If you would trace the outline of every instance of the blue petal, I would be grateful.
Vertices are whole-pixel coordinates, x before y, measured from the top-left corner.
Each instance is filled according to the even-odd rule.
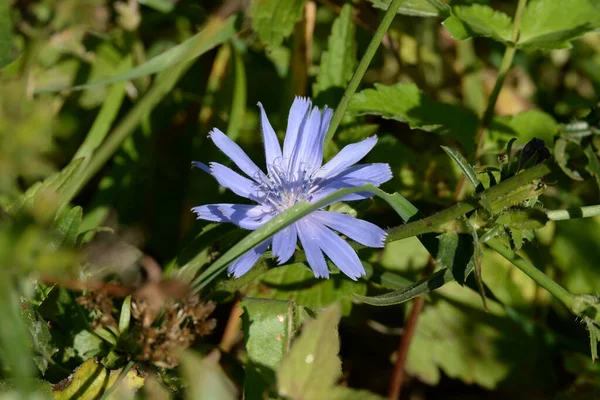
[[[242,228],[252,230],[257,229],[272,218],[272,214],[262,206],[247,205],[239,204],[212,204],[199,206],[192,208],[192,211],[197,214],[197,218],[217,222],[231,222]]]
[[[311,106],[311,102],[308,98],[300,97],[296,97],[290,109],[288,117],[288,122],[285,139],[284,138],[283,154],[284,160],[289,163],[290,162],[300,134],[308,117],[308,112]]]
[[[221,164],[214,162],[210,163],[210,171],[213,176],[217,180],[219,184],[231,190],[238,195],[255,201],[259,202],[260,195],[258,186],[250,180],[238,174],[229,168]]]
[[[320,128],[321,124],[321,114],[318,107],[314,106],[311,112],[307,122],[299,133],[296,145],[292,155],[291,172],[296,174],[296,178],[302,178],[304,173],[309,176],[320,167],[322,163],[323,145],[324,134],[322,137]]]
[[[355,251],[349,244],[328,228],[323,225],[318,223],[314,223],[314,228],[315,240],[318,240],[320,247],[336,266],[351,279],[356,280],[360,277],[365,275],[365,271],[363,266]]]
[[[358,219],[346,214],[336,212],[320,211],[315,211],[308,216],[316,222],[323,224],[345,235],[351,239],[359,243],[369,247],[384,247],[385,240],[387,233],[382,229],[376,225],[366,221]]]
[[[253,267],[260,257],[267,249],[271,241],[267,240],[248,251],[242,255],[234,261],[228,266],[228,273],[236,278],[238,278],[243,275],[247,272]]]
[[[260,101],[258,104],[261,112],[261,122],[265,151],[266,163],[269,174],[273,174],[272,169],[276,163],[281,163],[282,157],[282,151],[276,134],[269,121],[265,111]]]
[[[256,180],[261,180],[265,177],[264,173],[260,169],[235,142],[218,129],[214,128],[209,135],[217,147],[226,155],[248,176]]]
[[[297,230],[295,224],[292,224],[275,234],[273,238],[273,248],[272,246],[273,254],[278,258],[278,264],[280,265],[288,261],[292,256],[296,248],[297,238]]]
[[[297,226],[298,235],[302,244],[303,249],[305,253],[309,267],[313,270],[314,276],[318,278],[329,278],[329,273],[326,261],[319,245],[319,238],[317,234],[317,230],[316,225],[305,218],[298,221]]]
[[[327,163],[316,172],[315,177],[318,178],[331,178],[362,159],[370,152],[377,142],[377,136],[372,136],[360,142],[347,145]]]
[[[370,184],[377,186],[391,179],[392,175],[390,166],[385,163],[375,163],[373,164],[366,164],[356,165],[345,170],[341,173],[331,178],[316,182],[312,192],[312,203],[337,190],[343,188],[355,187]],[[369,193],[357,193],[345,197],[337,201],[346,201],[362,199],[374,196]]]
[[[197,161],[192,161],[192,167],[195,167],[201,169],[206,172],[206,173],[211,174],[210,168],[205,164],[201,162]]]

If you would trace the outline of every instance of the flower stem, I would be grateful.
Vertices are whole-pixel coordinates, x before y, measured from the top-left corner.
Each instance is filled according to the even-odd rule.
[[[397,12],[404,0],[392,0],[387,10],[356,69],[335,111],[325,138],[325,148],[331,140],[343,117],[352,96],[355,92],[379,46],[383,38],[390,26]]]
[[[513,264],[559,300],[570,310],[575,313],[577,313],[574,309],[575,301],[578,297],[565,289],[528,261],[520,256],[515,252],[501,243],[498,239],[492,238],[486,242],[487,245]]]
[[[536,179],[538,179],[551,172],[551,170],[549,162],[545,162],[524,171],[466,200],[426,218],[420,219],[388,230],[387,242],[400,240],[409,237],[437,231],[441,226],[458,218],[479,206],[479,201],[484,198],[492,203],[496,200],[505,196],[514,190],[519,188]]]
[[[595,205],[593,206],[587,206],[578,208],[559,210],[552,210],[546,211],[548,218],[555,221],[562,220],[566,220],[576,218],[584,218],[598,216],[600,215],[600,205]]]
[[[507,44],[503,57],[496,81],[491,94],[478,131],[476,139],[476,148],[475,161],[479,158],[483,149],[483,145],[485,137],[485,133],[491,122],[494,115],[495,106],[497,102],[499,94],[502,88],[506,75],[511,67],[516,50],[516,43],[519,37],[521,22],[527,0],[519,0],[512,27],[512,31],[511,42]]]

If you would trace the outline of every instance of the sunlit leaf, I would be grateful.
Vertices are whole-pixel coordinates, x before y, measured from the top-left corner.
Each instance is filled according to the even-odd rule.
[[[354,95],[348,108],[349,112],[357,115],[370,114],[379,115],[387,119],[392,119],[408,123],[411,128],[449,135],[460,142],[468,152],[474,150],[474,139],[478,120],[475,114],[458,106],[434,101],[428,98],[415,84],[400,83],[390,86],[375,83],[375,89],[366,89]]]
[[[83,400],[91,400],[99,398],[116,382],[122,369],[109,371],[104,366],[93,359],[89,359],[76,369],[72,375],[64,381],[55,386],[54,397],[57,400],[66,400],[76,398]],[[131,390],[136,390],[143,385],[144,379],[135,369],[130,369],[121,381],[119,385]]]
[[[432,17],[445,16],[449,11],[448,7],[445,4],[438,0],[404,0],[400,6],[398,13],[411,16]],[[392,0],[369,0],[373,5],[373,7],[384,10],[387,10]]]
[[[191,399],[216,399],[231,400],[238,399],[238,391],[235,385],[226,375],[217,361],[211,357],[206,357],[202,358],[198,355],[192,352],[186,352],[181,355],[181,364],[182,374],[187,385],[186,390],[186,398]]]
[[[11,22],[11,7],[9,1],[3,1],[0,5],[0,69],[14,61],[17,57],[17,53],[15,49],[12,34],[13,26]]]
[[[480,4],[473,4],[468,6],[456,6],[452,8],[452,15],[443,22],[443,24],[453,37],[458,40],[464,40],[474,36],[481,36],[488,37],[503,42],[509,42],[511,38],[512,21],[509,16],[488,6]]]
[[[335,385],[337,380],[341,375],[341,362],[338,357],[339,349],[338,324],[341,316],[339,305],[335,304],[319,312],[317,319],[306,323],[301,334],[293,343],[291,350],[285,358],[277,372],[277,380],[279,393],[285,397],[308,400],[315,400],[329,397],[328,392]]]
[[[521,30],[517,46],[524,48],[530,48],[547,50],[571,47],[570,41],[588,32],[600,27],[600,4],[595,0],[562,0],[558,2],[553,0],[531,0],[527,4],[523,17]]]
[[[301,18],[305,0],[290,0],[286,1],[274,0],[252,0],[250,11],[252,18],[252,27],[257,32],[260,39],[263,44],[269,47],[274,47],[280,44],[284,38],[290,35],[293,29],[295,22]]]
[[[352,76],[357,65],[356,56],[355,27],[353,19],[353,7],[349,4],[345,4],[342,9],[339,16],[333,23],[331,33],[328,40],[328,49],[321,56],[321,62],[319,72],[316,81],[313,85],[313,96],[317,97],[321,94],[321,103],[328,104],[336,104]]]

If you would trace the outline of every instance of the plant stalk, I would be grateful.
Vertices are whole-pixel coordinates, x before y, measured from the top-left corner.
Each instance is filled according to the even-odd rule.
[[[493,118],[495,107],[507,73],[512,65],[513,59],[516,52],[516,47],[520,32],[521,23],[527,0],[519,0],[512,27],[511,43],[508,43],[499,69],[497,78],[488,102],[487,106],[480,124],[476,139],[476,149],[475,160],[478,160],[483,149],[483,144],[485,140],[485,134]]]
[[[335,111],[325,138],[324,147],[325,149],[331,140],[341,121],[349,104],[351,98],[356,91],[364,75],[382,40],[390,26],[397,12],[404,0],[392,0],[365,52],[358,65],[356,70],[351,79]]]
[[[551,210],[545,211],[549,219],[554,221],[565,220],[576,218],[585,218],[592,217],[600,215],[600,205],[596,205],[592,206],[588,206],[577,208],[561,210]]]
[[[566,306],[570,310],[575,313],[573,306],[574,307],[577,296],[568,291],[528,261],[506,246],[496,238],[492,238],[486,242],[487,245],[513,264],[532,279],[538,284],[549,292]]]

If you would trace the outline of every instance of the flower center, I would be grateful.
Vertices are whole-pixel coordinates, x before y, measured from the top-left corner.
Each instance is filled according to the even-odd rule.
[[[271,208],[273,212],[279,213],[295,205],[300,201],[310,202],[312,197],[311,190],[313,187],[314,179],[307,173],[308,169],[303,166],[297,171],[292,171],[285,165],[279,163],[269,168],[269,175],[260,180],[258,187],[259,192],[262,193],[261,200],[262,204]]]

